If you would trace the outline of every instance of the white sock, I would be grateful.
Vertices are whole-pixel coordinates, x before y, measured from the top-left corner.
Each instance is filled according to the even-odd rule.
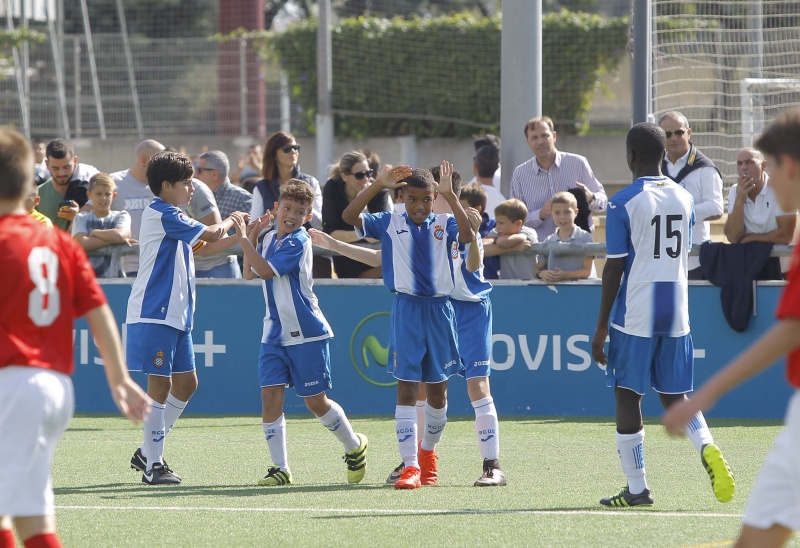
[[[491,396],[471,402],[475,412],[475,426],[477,434],[480,455],[485,459],[492,460],[499,458],[499,424],[496,409]]]
[[[329,399],[330,405],[330,409],[324,416],[318,417],[323,426],[333,433],[342,444],[344,446],[345,452],[349,452],[359,447],[360,443],[354,432],[352,427],[343,410],[335,401]]]
[[[289,471],[287,450],[286,443],[286,427],[285,416],[282,414],[277,420],[271,423],[262,422],[262,427],[268,447],[273,465],[285,471]]]
[[[425,421],[421,448],[427,451],[433,451],[436,445],[440,440],[445,426],[447,422],[446,411],[447,413],[447,404],[441,409],[435,409],[426,402],[425,411]]]
[[[416,405],[416,420],[418,434],[421,431],[425,424],[425,412],[426,400],[417,400]]]
[[[165,432],[165,423],[164,419],[165,411],[165,405],[151,400],[151,411],[143,423],[144,441],[142,448],[143,455],[147,460],[147,471],[151,470],[154,463],[158,462],[163,464],[163,452]]]
[[[165,413],[164,415],[165,429],[166,434],[168,435],[174,425],[184,410],[188,402],[181,401],[175,397],[170,393],[167,399]]]
[[[415,423],[416,411],[414,406],[405,406],[397,405],[395,414],[396,424],[396,432],[400,454],[406,467],[412,466],[419,469],[417,449],[417,426]]]
[[[699,453],[704,445],[715,443],[702,413],[698,412],[686,426],[684,432]]]
[[[647,489],[644,454],[643,449],[644,429],[634,434],[616,434],[616,443],[621,464],[623,471],[627,478],[629,490],[630,494],[638,494]]]

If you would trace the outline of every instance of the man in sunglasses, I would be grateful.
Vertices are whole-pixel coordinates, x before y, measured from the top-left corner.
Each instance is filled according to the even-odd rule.
[[[669,111],[660,118],[659,125],[666,133],[666,156],[662,163],[662,173],[668,176],[691,193],[694,199],[696,222],[693,229],[692,245],[698,247],[703,243],[710,240],[710,221],[719,219],[723,213],[722,179],[719,171],[712,161],[698,150],[690,140],[692,132],[687,119],[681,112]],[[704,280],[698,256],[688,256],[688,280]]]

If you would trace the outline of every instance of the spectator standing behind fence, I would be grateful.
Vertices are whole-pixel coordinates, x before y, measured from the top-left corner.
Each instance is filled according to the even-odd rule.
[[[586,255],[570,255],[560,256],[550,252],[548,256],[541,256],[536,268],[536,277],[548,283],[553,283],[570,280],[592,278],[597,278],[594,262],[594,256]],[[563,243],[585,244],[593,242],[592,235],[575,224],[575,220],[578,213],[578,205],[576,197],[570,192],[559,192],[552,198],[552,215],[557,227],[556,232],[545,239],[543,243],[557,245]]]
[[[111,210],[127,211],[131,218],[131,238],[138,240],[141,226],[142,213],[149,205],[153,198],[153,194],[147,182],[146,174],[147,166],[152,156],[164,150],[164,146],[158,141],[148,139],[139,143],[135,150],[135,161],[131,168],[109,174],[117,186],[117,194],[111,205]],[[122,256],[123,269],[128,277],[136,276],[138,270],[139,260],[138,254]]]
[[[50,176],[50,175],[46,162],[46,143],[41,140],[34,139],[32,142],[34,153],[34,180],[37,186],[43,184]]]
[[[240,156],[236,170],[230,176],[231,180],[239,183],[251,177],[256,177],[260,178],[262,169],[262,159],[263,153],[261,145],[253,144],[249,146],[246,154]]]
[[[671,111],[664,114],[659,121],[659,126],[666,132],[666,156],[662,162],[662,172],[691,193],[693,197],[697,223],[694,227],[692,244],[698,248],[703,243],[710,240],[710,221],[719,219],[723,213],[722,180],[719,171],[711,160],[701,153],[690,141],[692,132],[687,119],[681,112]],[[699,280],[703,278],[698,256],[689,256],[688,268],[690,280]]]
[[[486,208],[493,213],[495,208],[507,199],[493,182],[493,174],[497,172],[500,168],[500,162],[499,151],[490,145],[485,145],[477,150],[473,160],[473,171],[475,175],[474,182],[482,187],[486,194],[487,198]]]
[[[81,207],[85,205],[88,199],[87,192],[89,178],[99,171],[95,167],[85,164],[80,164],[72,145],[62,139],[55,139],[46,146],[46,163],[51,176],[46,182],[39,187],[40,204],[36,207],[40,212],[49,217],[55,226],[66,231],[70,231],[70,224]]]
[[[259,217],[270,210],[275,218],[274,204],[277,203],[281,187],[293,178],[299,179],[309,183],[314,191],[314,200],[312,206],[312,217],[310,221],[305,223],[306,228],[312,228],[322,229],[322,192],[319,182],[312,176],[301,172],[299,168],[300,146],[292,134],[284,131],[279,131],[269,136],[265,144],[262,165],[262,179],[256,183],[253,192],[253,200],[250,212],[252,218]],[[313,278],[330,278],[332,269],[330,257],[315,256],[313,263]]]
[[[232,184],[228,176],[229,168],[229,162],[226,154],[218,150],[214,150],[200,154],[195,170],[197,179],[205,183],[212,192],[216,202],[220,217],[228,218],[233,211],[241,211],[250,212],[252,204],[252,195],[245,190]],[[241,278],[241,272],[237,256],[229,250],[206,257],[199,257],[195,258],[196,278]],[[232,228],[230,234],[236,233]]]
[[[764,241],[779,245],[789,245],[793,239],[797,218],[797,211],[786,212],[781,208],[774,191],[770,185],[763,154],[754,148],[748,147],[740,151],[737,157],[738,184],[729,189],[728,198],[728,215],[724,227],[725,235],[731,243],[746,243],[752,241]],[[790,258],[781,259],[782,272],[788,272]]]
[[[47,217],[35,209],[40,200],[38,192],[38,188],[35,184],[23,203],[25,208],[33,218],[51,228],[53,228],[52,221]]]
[[[359,151],[352,151],[343,155],[338,164],[331,167],[330,178],[326,183],[323,192],[322,216],[323,220],[323,230],[334,238],[347,243],[363,242],[368,241],[357,236],[354,226],[343,220],[342,213],[356,196],[372,184],[371,179],[373,172],[365,155]],[[382,272],[380,267],[372,267],[344,256],[334,256],[332,261],[338,278],[381,278]],[[382,189],[369,202],[366,209],[370,214],[385,211],[392,211],[390,194],[388,190]]]
[[[537,231],[524,225],[525,219],[529,216],[527,208],[521,200],[511,199],[499,204],[495,210],[495,228],[488,234],[484,247],[484,255],[488,257],[500,255],[500,279],[516,279],[531,280],[534,276],[537,259],[535,254],[521,254],[533,244],[538,243]]]
[[[551,215],[551,199],[557,193],[578,187],[583,190],[592,211],[605,211],[607,198],[603,185],[596,178],[586,158],[579,155],[556,150],[557,133],[552,120],[548,117],[537,117],[529,120],[525,125],[524,133],[534,157],[516,168],[511,178],[511,196],[524,202],[528,210],[528,216],[524,225],[535,228],[540,242],[555,232],[556,227]],[[590,230],[595,230],[590,216]]]
[[[492,186],[499,192],[501,188],[501,168],[499,164],[500,146],[500,138],[492,134],[485,134],[477,137],[473,140],[473,145],[476,156],[479,150],[484,147],[489,147],[495,151],[498,158],[498,163],[493,172],[489,175],[485,175],[482,184],[487,184]],[[479,182],[478,174],[476,172],[469,184]]]
[[[92,203],[92,211],[78,213],[73,223],[72,230],[73,239],[87,252],[99,249],[110,245],[119,244],[130,245],[136,241],[130,239],[130,216],[128,212],[110,210],[113,199],[116,195],[116,185],[109,175],[104,173],[98,173],[91,178],[89,184],[89,198]],[[89,259],[97,277],[109,278],[116,277],[123,277],[124,273],[119,260],[109,255],[94,255]]]

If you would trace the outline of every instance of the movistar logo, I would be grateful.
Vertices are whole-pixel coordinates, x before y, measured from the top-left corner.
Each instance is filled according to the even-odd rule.
[[[352,362],[359,375],[370,384],[381,387],[391,387],[396,385],[396,381],[386,373],[389,358],[388,347],[390,328],[390,312],[376,312],[363,319],[354,329],[350,342],[350,353]]]

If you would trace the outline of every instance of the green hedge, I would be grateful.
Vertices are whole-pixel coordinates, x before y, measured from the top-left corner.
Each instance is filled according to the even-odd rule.
[[[498,131],[500,115],[501,18],[480,18],[465,14],[427,19],[395,20],[360,18],[342,20],[332,31],[333,61],[333,108],[335,112],[335,132],[338,137],[391,136],[413,134],[419,137],[466,137],[479,132]],[[628,18],[605,18],[595,15],[563,11],[545,16],[543,22],[543,111],[557,121],[561,131],[585,134],[592,96],[604,74],[617,68],[626,50]],[[302,125],[313,133],[317,99],[316,57],[316,20],[307,20],[281,33],[267,33],[259,36],[263,53],[278,60],[288,75],[293,99],[302,118]],[[529,36],[520,36],[517,42],[521,48],[529,47]],[[354,110],[357,114],[342,114]]]

